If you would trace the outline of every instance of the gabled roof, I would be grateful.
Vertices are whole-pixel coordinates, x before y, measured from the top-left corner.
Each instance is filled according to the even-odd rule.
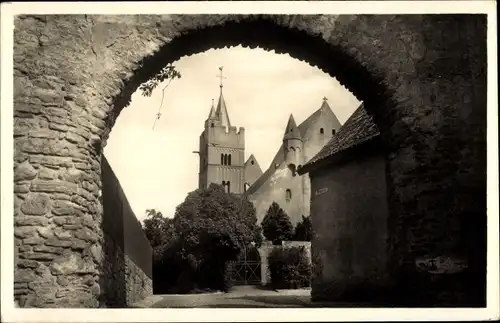
[[[380,135],[379,129],[374,123],[372,118],[366,111],[362,103],[339,130],[321,150],[309,161],[302,167],[298,171],[299,174],[303,174],[309,172],[317,163],[368,141]]]
[[[322,117],[325,113],[330,114],[333,116],[333,126],[336,130],[337,129],[341,127],[341,123],[331,109],[326,99],[324,97],[321,107],[313,113],[305,120],[299,125],[299,129],[301,132],[302,138],[305,139],[305,134],[309,127],[316,122],[316,120]]]
[[[244,165],[245,166],[250,163],[251,163],[252,159],[254,161],[254,165],[252,166],[257,167],[261,170],[261,168],[257,160],[253,154],[251,154],[247,160]]]

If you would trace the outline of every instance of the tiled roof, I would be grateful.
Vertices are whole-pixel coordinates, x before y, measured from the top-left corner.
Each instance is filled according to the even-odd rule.
[[[362,103],[339,130],[321,150],[299,170],[299,173],[306,173],[317,163],[337,154],[367,141],[379,135],[379,131],[372,118],[365,110]]]

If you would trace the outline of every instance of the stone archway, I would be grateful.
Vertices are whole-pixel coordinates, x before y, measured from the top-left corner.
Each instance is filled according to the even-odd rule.
[[[469,261],[470,279],[477,285],[485,279],[485,254],[476,250],[485,250],[486,196],[485,157],[486,101],[486,27],[486,16],[474,15],[331,16],[311,15],[297,16],[179,15],[118,16],[55,15],[51,16],[18,16],[15,20],[14,45],[14,139],[16,254],[16,293],[25,289],[30,301],[20,306],[97,306],[100,292],[98,277],[104,265],[98,251],[102,242],[102,207],[98,201],[100,182],[100,157],[111,127],[137,87],[164,65],[182,56],[230,45],[258,46],[283,52],[317,66],[336,78],[365,103],[366,110],[372,114],[381,131],[387,158],[387,177],[389,197],[389,241],[394,282],[399,289],[410,290],[429,298],[437,297],[429,284],[411,284],[415,258],[428,254],[458,254]],[[70,223],[88,223],[85,232],[91,237],[77,247],[55,238],[49,242],[59,244],[63,254],[88,273],[89,281],[83,288],[77,273],[71,272],[63,279],[56,278],[50,270],[58,265],[47,252],[47,240],[41,227],[61,230],[71,236]],[[477,288],[467,296],[468,302],[484,301],[482,288]],[[321,268],[321,250],[315,250],[313,240],[313,258],[317,268]],[[459,285],[463,292],[469,280],[452,281],[444,289]],[[68,222],[60,225],[53,221],[58,212]],[[317,285],[325,282],[313,282],[313,296]]]

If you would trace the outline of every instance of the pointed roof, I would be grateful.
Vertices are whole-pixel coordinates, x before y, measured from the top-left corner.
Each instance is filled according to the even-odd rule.
[[[364,104],[362,103],[349,118],[341,128],[320,151],[320,152],[309,161],[299,170],[299,174],[303,174],[309,172],[318,163],[333,156],[344,152],[381,135],[378,128],[371,117],[364,108]]]
[[[302,140],[302,137],[298,127],[297,126],[292,113],[290,115],[285,131],[284,135],[283,140],[296,139]]]
[[[254,161],[254,164],[251,164],[255,167],[256,167],[262,172],[261,168],[257,160],[253,154],[252,153],[245,163],[245,167],[246,166],[253,161]]]
[[[322,104],[320,108],[320,110],[330,109],[331,111],[331,108],[328,103],[327,100],[329,100],[325,97],[324,96]]]
[[[218,103],[216,111],[216,117],[221,121],[221,125],[225,127],[230,127],[231,125],[230,121],[225,102],[222,91],[222,85],[220,85],[220,94]]]
[[[340,122],[335,114],[332,110],[327,101],[328,99],[324,96],[321,107],[312,114],[298,126],[301,131],[302,136],[304,136],[309,127],[316,122],[319,118],[324,118],[326,113],[329,117],[333,119],[332,122],[332,126],[336,129],[340,128],[342,124]]]
[[[208,118],[209,119],[216,119],[216,116],[214,104],[214,99],[212,99],[212,103],[210,111]]]

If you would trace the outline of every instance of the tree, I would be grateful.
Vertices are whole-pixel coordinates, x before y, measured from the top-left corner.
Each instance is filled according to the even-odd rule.
[[[312,225],[310,217],[311,216],[305,217],[302,214],[302,221],[298,222],[295,228],[295,232],[294,239],[296,241],[311,241],[312,237]]]
[[[262,222],[263,233],[267,240],[271,241],[278,246],[282,241],[291,240],[293,237],[293,225],[292,225],[289,217],[283,209],[274,201],[269,208]]]
[[[176,78],[180,78],[181,76],[180,72],[177,71],[174,65],[170,64],[163,68],[146,82],[140,85],[139,89],[142,91],[142,95],[147,97],[151,96],[152,92],[159,84],[168,79],[171,80],[167,84],[163,90],[165,89],[172,80]]]
[[[258,244],[262,241],[255,241],[261,232],[257,224],[256,212],[252,203],[246,199],[232,194],[227,194],[221,185],[212,184],[206,189],[199,189],[189,193],[184,202],[177,207],[174,219],[174,226],[180,241],[180,251],[183,258],[190,261],[195,267],[204,268],[203,273],[208,275],[211,279],[201,282],[210,284],[212,288],[216,286],[221,288],[224,284],[228,261],[236,259],[241,250],[252,242]],[[209,276],[206,268],[210,270]]]
[[[154,248],[162,244],[162,234],[164,222],[164,218],[161,212],[159,212],[154,209],[146,209],[146,218],[143,222],[143,230],[153,249]]]

